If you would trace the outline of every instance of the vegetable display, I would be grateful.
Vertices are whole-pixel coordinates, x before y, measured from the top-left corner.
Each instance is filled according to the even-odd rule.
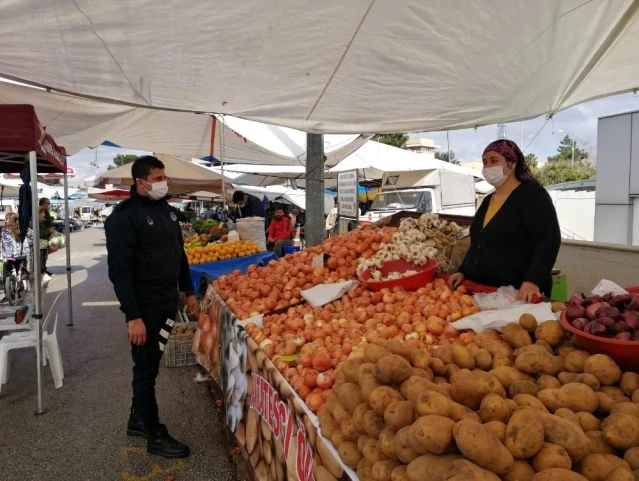
[[[253,255],[261,251],[259,247],[251,241],[236,241],[232,242],[219,244],[214,243],[203,246],[199,246],[190,248],[185,248],[189,264],[198,264],[238,258]]]
[[[196,220],[192,226],[192,230],[198,234],[214,234],[210,231],[215,227],[224,227],[224,223],[213,219],[207,219],[205,220]]]
[[[615,295],[611,293],[603,296],[595,295],[588,297],[572,296],[564,313],[568,320],[574,328],[596,336],[607,337],[623,340],[639,340],[639,294],[631,294]]]
[[[555,481],[605,481],[632,480],[639,467],[639,374],[623,371],[606,355],[591,355],[578,347],[556,320],[539,323],[529,313],[504,329],[503,337],[494,332],[477,335],[465,346],[460,343],[421,349],[407,342],[379,339],[355,350],[337,370],[331,391],[318,413],[322,435],[330,439],[345,464],[356,470],[360,481],[446,481],[450,480]]]

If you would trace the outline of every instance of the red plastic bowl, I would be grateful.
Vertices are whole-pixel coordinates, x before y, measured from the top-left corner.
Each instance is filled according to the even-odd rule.
[[[410,270],[419,271],[416,274],[398,279],[382,281],[373,281],[371,272],[368,268],[360,276],[360,281],[364,283],[368,288],[374,291],[379,291],[384,288],[393,288],[399,286],[404,290],[411,291],[416,290],[424,286],[433,280],[438,263],[433,259],[429,259],[425,265],[421,266],[417,266],[400,259],[391,261],[384,264],[380,270],[383,276],[393,272],[398,272],[402,273]]]
[[[566,316],[566,310],[561,312],[560,322],[565,329],[574,334],[586,351],[595,354],[605,354],[612,358],[622,369],[635,372],[639,372],[639,341],[628,341],[602,337],[593,335],[579,330],[571,326]],[[625,288],[630,294],[639,294],[639,286]]]

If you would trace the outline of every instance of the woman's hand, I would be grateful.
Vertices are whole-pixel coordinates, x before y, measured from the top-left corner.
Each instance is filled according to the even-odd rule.
[[[448,285],[451,289],[455,289],[461,285],[465,278],[464,274],[458,272],[456,273],[451,275],[448,280]]]
[[[523,282],[519,290],[518,299],[528,303],[532,302],[535,296],[540,296],[539,288],[536,284],[529,282]]]

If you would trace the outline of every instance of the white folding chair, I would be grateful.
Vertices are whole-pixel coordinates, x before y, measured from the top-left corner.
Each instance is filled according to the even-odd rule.
[[[56,389],[62,387],[64,375],[59,347],[57,337],[57,330],[59,302],[64,291],[63,289],[55,298],[45,318],[42,328],[42,339],[44,351],[43,362],[43,366],[49,360]],[[9,352],[12,350],[32,347],[37,349],[37,334],[35,330],[13,333],[0,339],[0,390],[2,384],[7,384],[9,377]],[[54,319],[53,328],[51,334],[46,330],[52,317]]]

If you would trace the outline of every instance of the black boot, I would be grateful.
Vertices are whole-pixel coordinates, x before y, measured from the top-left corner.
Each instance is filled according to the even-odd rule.
[[[188,446],[176,440],[170,436],[165,425],[161,424],[156,428],[151,429],[148,434],[147,449],[147,453],[169,458],[183,458],[189,456],[190,452]]]
[[[131,412],[128,423],[127,430],[127,435],[132,436],[139,436],[148,439],[148,431],[145,426],[143,421],[135,409],[131,408]]]

